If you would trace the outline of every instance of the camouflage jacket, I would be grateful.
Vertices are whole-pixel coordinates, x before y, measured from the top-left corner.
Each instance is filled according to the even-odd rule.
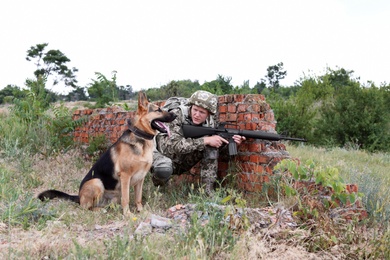
[[[182,127],[183,124],[190,124],[190,119],[188,116],[188,111],[182,111],[182,109],[190,109],[187,107],[181,109],[179,108],[172,109],[171,111],[177,115],[176,119],[170,123],[166,123],[169,128],[171,136],[169,138],[168,134],[160,133],[156,136],[156,142],[157,150],[166,156],[172,159],[179,157],[183,154],[187,154],[192,153],[196,151],[203,151],[205,148],[204,139],[202,138],[192,139],[194,138],[186,138],[183,136]]]

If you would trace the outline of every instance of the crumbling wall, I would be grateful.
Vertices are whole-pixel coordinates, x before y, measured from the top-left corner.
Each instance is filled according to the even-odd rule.
[[[281,160],[290,157],[285,147],[282,143],[263,140],[248,139],[238,147],[238,155],[231,157],[227,155],[227,151],[221,154],[219,161],[218,177],[222,179],[226,178],[229,173],[236,174],[237,186],[243,190],[253,192],[261,191],[264,182],[268,182],[274,166]],[[236,126],[229,126],[244,130],[258,130],[269,132],[276,133],[275,129],[276,123],[272,109],[266,101],[263,95],[247,94],[249,95],[224,95],[218,97],[219,102],[216,117],[219,122],[225,122]],[[93,136],[104,135],[111,144],[116,141],[127,127],[127,119],[135,117],[135,111],[125,111],[119,107],[109,107],[111,108],[78,110],[74,112],[73,119],[76,120],[86,116],[88,120],[85,124],[77,128],[74,132],[74,140],[79,142],[88,143]],[[195,166],[188,175],[176,176],[176,181],[199,181],[199,169]]]

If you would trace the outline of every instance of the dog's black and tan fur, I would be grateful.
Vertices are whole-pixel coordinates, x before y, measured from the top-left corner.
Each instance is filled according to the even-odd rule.
[[[108,149],[93,166],[81,182],[79,191],[79,195],[72,195],[56,190],[48,190],[39,194],[38,198],[42,200],[57,198],[67,199],[79,203],[84,209],[92,209],[100,207],[111,202],[118,203],[120,202],[123,209],[123,214],[130,215],[129,204],[129,192],[130,186],[134,186],[135,200],[137,211],[142,211],[142,191],[144,179],[152,164],[154,144],[153,138],[157,131],[166,132],[167,129],[162,122],[171,122],[176,116],[172,113],[164,111],[154,104],[148,102],[145,93],[139,91],[138,108],[135,118],[129,125],[129,129],[125,131],[115,144]]]

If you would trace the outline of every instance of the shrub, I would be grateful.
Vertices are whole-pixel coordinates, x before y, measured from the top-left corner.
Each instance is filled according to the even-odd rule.
[[[324,145],[326,140],[332,140],[336,145],[343,146],[351,142],[359,145],[360,147],[369,151],[379,151],[377,150],[389,151],[390,131],[388,128],[389,121],[388,120],[389,113],[386,107],[384,97],[378,89],[374,87],[368,88],[361,88],[357,85],[343,86],[334,99],[329,101],[321,107],[321,119],[318,121],[316,134],[320,144]]]

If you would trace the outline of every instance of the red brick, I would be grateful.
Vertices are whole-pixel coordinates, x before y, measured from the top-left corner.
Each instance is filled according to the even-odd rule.
[[[242,163],[241,164],[241,165],[243,172],[247,173],[251,173],[254,172],[254,164],[249,162],[244,162]]]
[[[238,175],[237,173],[238,181],[245,183],[248,182],[249,178],[248,180],[248,174],[240,173]]]
[[[248,111],[252,112],[259,113],[261,112],[260,105],[258,104],[253,104],[248,107]]]
[[[246,191],[246,186],[245,188],[246,183],[238,181],[237,184],[238,189],[245,191]]]
[[[236,94],[238,95],[234,95],[234,101],[237,102],[242,102],[243,100],[245,95],[241,94]]]
[[[356,192],[354,193],[358,192],[358,186],[355,184],[348,184],[347,186],[346,184],[346,189],[348,193],[352,193]]]
[[[248,151],[251,152],[261,152],[263,147],[263,144],[258,142],[250,142],[248,145]]]
[[[262,181],[264,182],[268,182],[266,183],[270,182],[269,175],[263,175],[262,177]]]
[[[262,113],[257,114],[259,115],[259,119],[263,120],[265,116],[265,115],[266,114]]]
[[[226,122],[226,114],[220,114],[219,117],[219,121],[222,122]]]
[[[268,166],[266,166],[265,169],[268,174],[273,174],[273,168]]]
[[[237,109],[236,105],[234,104],[229,104],[228,107],[228,112],[231,113],[236,113]]]
[[[262,188],[262,184],[256,183],[250,184],[252,183],[246,183],[245,185],[245,189],[246,191],[255,192],[261,192]]]
[[[251,131],[257,130],[257,124],[255,123],[246,123],[245,125],[245,129],[248,130],[253,130]]]
[[[233,103],[234,101],[234,96],[232,95],[225,95],[225,101],[228,103]]]
[[[266,121],[274,121],[275,120],[274,115],[274,114],[270,112],[266,112],[264,117]]]
[[[238,124],[236,125],[238,125],[238,129],[245,130],[245,128],[246,124],[243,122],[239,122],[241,121],[237,120]],[[239,114],[238,116],[242,115],[243,114]]]
[[[250,122],[252,119],[252,114],[250,113],[245,113],[244,115],[244,119],[246,122]]]
[[[249,157],[248,155],[244,155],[240,154],[236,156],[236,160],[241,162],[245,162],[249,161]]]
[[[263,155],[257,154],[253,154],[255,155],[250,155],[250,162],[257,163],[261,163],[265,164],[269,162],[270,161],[270,157]]]
[[[92,109],[87,109],[85,110],[84,111],[85,115],[90,115],[94,112],[93,111]]]
[[[229,166],[227,162],[218,162],[218,170],[225,171],[227,171],[229,167],[227,166]]]
[[[227,114],[227,121],[232,122],[233,121],[237,121],[237,114]]]
[[[262,174],[264,171],[264,167],[262,165],[256,164],[254,166],[254,172],[260,174]]]
[[[219,106],[218,109],[219,113],[226,113],[228,110],[228,106],[224,105],[223,106]]]
[[[219,96],[218,99],[218,103],[226,103],[226,96]]]
[[[250,144],[251,143],[245,142],[241,143],[238,147],[238,151],[241,152],[245,152],[249,151],[249,148],[248,148]]]
[[[237,122],[243,122],[244,120],[244,114],[240,113],[242,114],[238,114],[237,117]]]
[[[254,174],[250,174],[249,173],[248,178],[251,183],[258,183],[262,182],[262,176],[260,174],[252,173]]]
[[[247,110],[248,105],[244,104],[239,104],[237,107],[237,112],[246,112]]]
[[[114,119],[114,114],[106,114],[105,117],[107,119]]]
[[[258,113],[253,113],[252,112],[251,117],[252,122],[259,122],[260,118],[260,114]]]

